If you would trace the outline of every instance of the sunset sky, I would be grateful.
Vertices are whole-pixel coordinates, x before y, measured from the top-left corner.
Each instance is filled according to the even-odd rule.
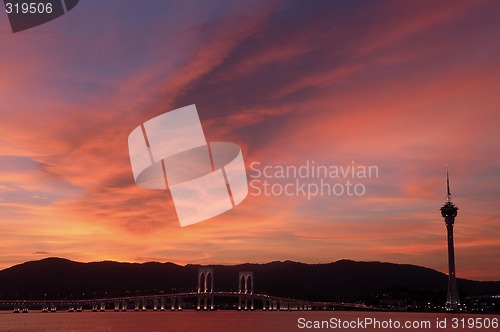
[[[453,201],[460,208],[455,225],[457,277],[500,281],[500,1],[285,1],[85,0],[64,16],[39,27],[13,34],[5,12],[0,10],[0,268],[52,256],[85,262],[104,260],[139,262],[151,261],[210,264],[263,263],[280,259],[322,264],[342,259],[417,264],[447,273],[446,228],[439,209],[446,200],[446,167],[449,163]],[[304,165],[308,160],[323,165],[377,165],[379,178],[358,179],[367,188],[363,196],[280,196],[249,195],[239,206],[219,216],[188,227],[180,227],[169,191],[142,190],[134,183],[126,139],[133,129],[156,115],[195,103],[208,141],[234,142],[241,147],[249,177],[255,176],[249,165]]]

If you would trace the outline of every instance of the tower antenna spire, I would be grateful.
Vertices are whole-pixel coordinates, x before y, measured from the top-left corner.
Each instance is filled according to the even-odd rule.
[[[449,177],[448,164],[447,166],[447,201],[450,202],[451,202],[451,195],[449,181]]]

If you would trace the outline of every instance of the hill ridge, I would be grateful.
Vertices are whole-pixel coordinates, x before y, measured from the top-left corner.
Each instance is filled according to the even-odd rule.
[[[138,263],[103,261],[83,263],[56,257],[50,257],[39,260],[26,262],[0,271],[0,298],[21,299],[46,298],[56,299],[79,298],[90,298],[98,296],[122,296],[136,294],[170,293],[184,291],[195,291],[197,284],[197,271],[200,266],[211,266],[214,270],[215,290],[238,290],[238,273],[243,270],[252,270],[255,278],[255,292],[306,299],[333,301],[367,299],[392,292],[403,292],[407,294],[424,294],[443,298],[447,288],[447,275],[429,268],[416,265],[373,261],[367,262],[344,259],[328,263],[312,264],[290,261],[279,261],[264,263],[248,263],[233,265],[214,265],[188,264],[183,266],[170,262],[153,262]],[[500,281],[477,281],[458,278],[458,284],[462,296],[496,295],[500,293]]]

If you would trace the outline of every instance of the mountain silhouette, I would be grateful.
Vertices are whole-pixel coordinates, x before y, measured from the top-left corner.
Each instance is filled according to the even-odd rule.
[[[238,272],[243,271],[253,271],[255,284],[253,292],[310,300],[333,301],[347,301],[372,299],[382,293],[401,292],[415,296],[434,294],[438,298],[445,298],[447,286],[447,275],[431,269],[413,265],[376,262],[359,262],[348,260],[342,260],[326,264],[307,264],[289,261],[262,264],[218,265],[211,265],[214,270],[214,291],[238,291]],[[17,265],[0,271],[0,299],[79,299],[183,292],[196,290],[198,265],[190,265],[182,266],[171,263],[150,262],[141,264],[107,261],[87,263],[81,263],[59,258],[48,258],[37,261],[32,261]],[[458,279],[458,286],[462,296],[500,295],[500,281],[477,281]]]

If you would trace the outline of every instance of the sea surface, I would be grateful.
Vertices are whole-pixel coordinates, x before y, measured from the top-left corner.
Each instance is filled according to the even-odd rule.
[[[500,331],[500,327],[494,323],[500,321],[500,315],[486,315],[427,313],[367,312],[325,311],[289,312],[233,311],[199,312],[186,310],[181,312],[132,312],[92,312],[70,313],[66,312],[44,313],[37,311],[32,311],[28,313],[13,313],[6,311],[0,311],[0,331],[136,331],[197,331],[201,332],[222,331],[367,331]],[[403,324],[412,324],[410,328],[406,328]],[[371,321],[370,326],[366,323]],[[398,321],[400,326],[396,327]]]

